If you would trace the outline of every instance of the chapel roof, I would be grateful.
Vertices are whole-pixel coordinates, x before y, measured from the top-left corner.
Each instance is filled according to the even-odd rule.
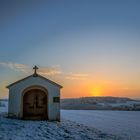
[[[23,81],[29,79],[27,78],[35,77],[34,75],[29,75],[31,76],[28,76],[24,78],[13,83],[7,86],[6,87],[6,88],[10,88],[10,87]],[[36,78],[37,77],[39,77],[49,82],[50,83],[59,87],[62,88],[62,86],[53,81],[50,80],[38,74],[37,74]]]
[[[23,81],[29,79],[27,78],[36,77],[34,78],[39,77],[40,77],[40,78],[45,80],[52,84],[57,86],[61,88],[62,88],[62,86],[50,80],[45,77],[42,76],[38,74],[37,74],[36,70],[39,68],[36,66],[32,69],[36,69],[35,70],[34,74],[31,75],[26,77],[11,84],[7,86],[6,87],[6,88],[10,88],[10,87],[19,83]]]

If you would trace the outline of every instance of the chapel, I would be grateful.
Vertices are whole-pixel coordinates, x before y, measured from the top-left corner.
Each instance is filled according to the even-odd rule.
[[[60,91],[62,87],[62,86],[38,74],[37,71],[38,67],[36,66],[32,69],[34,69],[34,73],[31,75],[15,82],[7,86],[7,87],[9,90],[9,97],[8,112],[8,116],[14,118],[28,120],[43,120],[56,121],[60,121]]]

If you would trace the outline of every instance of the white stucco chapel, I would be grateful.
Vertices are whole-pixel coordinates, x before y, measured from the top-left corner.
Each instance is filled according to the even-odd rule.
[[[9,90],[9,97],[8,112],[8,116],[13,118],[29,120],[43,120],[56,121],[60,121],[60,91],[62,87],[62,86],[38,74],[37,71],[38,67],[36,66],[32,69],[34,69],[34,74],[29,76],[25,78],[15,82],[7,86],[7,87]]]

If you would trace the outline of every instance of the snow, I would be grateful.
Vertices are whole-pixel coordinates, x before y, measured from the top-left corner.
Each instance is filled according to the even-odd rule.
[[[84,97],[82,98],[65,99],[62,99],[61,102],[61,107],[62,109],[73,110],[134,110],[132,111],[140,110],[140,100],[135,100],[128,98],[112,97]]]
[[[7,118],[2,115],[0,117],[0,140],[67,140],[65,139],[70,140],[120,140],[121,138],[111,135],[106,134],[101,132],[96,129],[82,125],[83,124],[80,124],[66,120],[62,120],[62,122],[58,122],[38,121],[32,121],[16,120]]]
[[[140,140],[140,112],[138,111],[97,111],[89,110],[91,111],[85,110],[63,110],[61,111],[63,119],[66,119],[88,126],[96,128],[102,131],[103,132],[110,134],[114,134],[122,137],[134,140]]]
[[[5,101],[3,106],[3,104],[1,104],[0,109],[0,140],[67,140],[65,139],[70,140],[123,140],[122,138],[111,134],[107,134],[100,131],[94,128],[68,120],[70,119],[62,119],[61,122],[57,122],[39,121],[29,121],[19,120],[7,118],[7,111],[8,103],[6,102]]]
[[[140,140],[140,119],[139,121],[140,116],[140,112],[132,111],[95,111],[89,110],[91,111],[85,110],[63,110],[61,111],[61,115],[62,119],[61,122],[36,121],[28,121],[12,119],[6,117],[7,115],[7,106],[8,106],[7,102],[3,102],[3,104],[1,104],[0,111],[0,140],[57,140],[66,140],[64,139],[73,140]]]
[[[8,112],[8,101],[0,101],[0,113],[3,112]]]

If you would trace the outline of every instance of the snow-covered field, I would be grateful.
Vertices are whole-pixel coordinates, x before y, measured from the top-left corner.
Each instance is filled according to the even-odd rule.
[[[2,101],[0,105],[0,140],[123,140],[122,138],[111,134],[107,134],[97,129],[92,127],[86,126],[82,124],[71,121],[68,119],[62,119],[61,122],[57,122],[39,121],[29,121],[19,120],[7,118],[7,112],[8,102]]]
[[[57,122],[39,121],[27,121],[10,119],[0,116],[0,140],[120,140],[121,138],[111,135],[106,134],[93,128],[84,126],[84,125],[76,123],[66,120],[62,120],[62,122],[61,123]]]
[[[103,132],[113,134],[120,136],[124,138],[128,138],[134,140],[140,140],[140,111],[97,111],[89,110],[91,111],[85,110],[63,110],[61,111],[63,119],[68,119],[75,122],[88,126],[96,128],[102,131]]]
[[[114,97],[81,97],[83,98],[79,98],[63,99],[61,101],[61,108],[65,110],[120,110],[131,111],[129,110],[133,111],[137,111],[139,110],[140,112],[140,100],[136,100],[128,98]]]
[[[8,101],[0,101],[0,113],[3,112],[8,112]]]
[[[140,112],[132,111],[97,111],[75,110],[62,110],[61,112],[62,120],[59,124],[59,122],[37,121],[28,121],[12,119],[6,118],[7,110],[7,104],[8,103],[4,102],[1,104],[0,111],[0,140],[68,140],[122,140],[140,140]]]

